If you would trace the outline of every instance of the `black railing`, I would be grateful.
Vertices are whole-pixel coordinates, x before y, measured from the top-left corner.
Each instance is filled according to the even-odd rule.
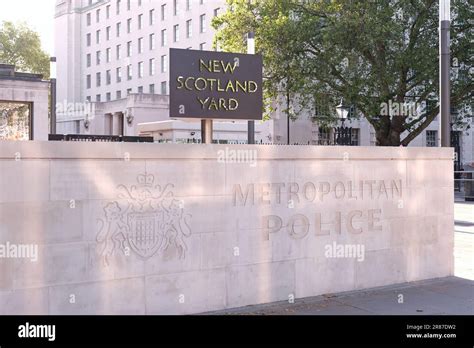
[[[72,142],[70,141],[93,142],[124,142],[147,143],[154,143],[154,137],[142,136],[130,136],[108,135],[95,135],[73,134],[67,134],[63,135],[59,134],[49,134],[49,141],[65,141]]]
[[[463,171],[454,171],[454,191],[460,193],[462,198],[463,195],[466,201],[474,201],[474,171],[467,171],[461,170]]]
[[[353,145],[352,140],[352,128],[350,127],[335,127],[334,130],[334,144],[339,145],[349,146]]]

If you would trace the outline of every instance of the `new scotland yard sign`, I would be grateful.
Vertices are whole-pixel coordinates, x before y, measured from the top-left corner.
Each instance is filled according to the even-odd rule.
[[[262,99],[262,57],[258,55],[253,55],[194,50],[176,49],[170,49],[170,117],[177,118],[222,119],[261,120],[263,104]]]

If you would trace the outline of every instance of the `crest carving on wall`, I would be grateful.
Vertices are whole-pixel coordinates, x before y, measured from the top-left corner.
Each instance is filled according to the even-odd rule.
[[[190,237],[191,233],[189,222],[191,215],[184,212],[184,205],[183,201],[175,198],[172,190],[175,185],[169,184],[162,186],[155,183],[155,176],[145,173],[137,176],[137,184],[129,186],[121,185],[117,187],[118,192],[117,199],[106,204],[103,209],[104,217],[99,220],[101,226],[96,239],[99,244],[104,263],[108,265],[111,258],[118,249],[127,255],[132,252],[143,259],[148,259],[160,252],[165,252],[171,248],[175,248],[180,259],[185,259],[187,248],[185,239]]]

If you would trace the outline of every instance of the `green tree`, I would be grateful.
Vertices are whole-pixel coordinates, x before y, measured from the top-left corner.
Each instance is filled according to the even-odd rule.
[[[15,65],[17,70],[23,72],[35,73],[42,74],[44,78],[49,78],[50,73],[49,68],[50,64],[48,54],[43,51],[41,47],[41,42],[39,34],[31,29],[24,23],[15,24],[11,22],[5,21],[0,27],[0,63]]]
[[[255,32],[257,53],[262,53],[264,60],[265,92],[269,100],[281,94],[290,95],[294,108],[286,107],[285,111],[296,118],[299,110],[312,111],[318,121],[324,123],[335,121],[335,107],[342,99],[357,109],[375,128],[377,145],[388,146],[407,145],[429,125],[440,111],[437,102],[439,86],[438,35],[438,0],[387,0],[383,1],[333,0],[306,1],[286,0],[228,0],[228,11],[213,20],[213,26],[218,30],[215,39],[215,44],[225,51],[245,52],[245,34],[250,31]],[[452,80],[452,107],[467,110],[466,105],[472,105],[473,98],[472,67],[472,26],[473,8],[468,0],[452,0],[452,14],[451,49],[456,75]],[[384,106],[408,104],[423,106],[416,112],[401,112],[396,116],[384,113]],[[324,118],[319,118],[321,108],[327,111]],[[331,103],[334,107],[321,107],[321,103]],[[470,115],[461,112],[460,117]]]

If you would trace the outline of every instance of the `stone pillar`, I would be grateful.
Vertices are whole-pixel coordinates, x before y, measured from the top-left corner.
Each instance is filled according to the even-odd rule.
[[[115,112],[114,115],[113,120],[114,118],[113,125],[113,135],[123,135],[124,127],[124,116],[123,112]]]
[[[111,113],[106,113],[104,116],[104,134],[107,135],[112,135],[113,133],[113,121],[114,115]]]

